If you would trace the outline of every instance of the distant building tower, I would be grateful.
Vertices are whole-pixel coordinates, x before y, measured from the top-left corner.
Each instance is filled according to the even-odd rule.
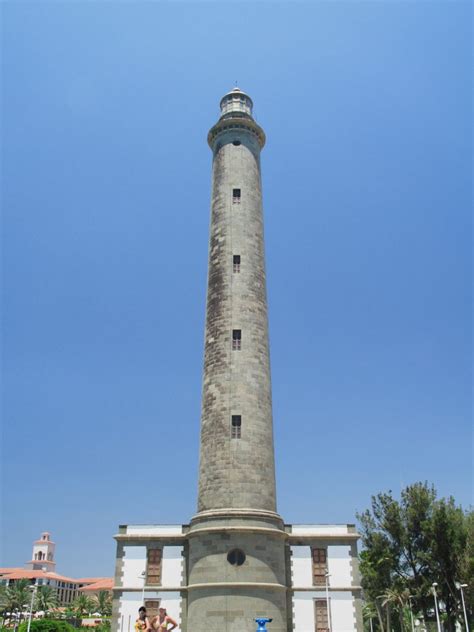
[[[207,134],[213,157],[209,261],[201,424],[198,509],[188,525],[121,525],[116,536],[117,546],[112,632],[132,632],[139,606],[144,605],[152,617],[162,606],[180,622],[181,632],[254,632],[256,618],[270,617],[269,632],[362,632],[361,591],[357,553],[358,535],[353,524],[286,525],[277,512],[276,501],[268,331],[260,154],[266,135],[253,118],[251,98],[236,87],[220,100],[220,118]]]
[[[26,569],[42,570],[51,572],[55,570],[56,564],[54,560],[55,548],[55,543],[51,541],[49,532],[43,532],[40,538],[33,543],[32,559],[24,565]]]

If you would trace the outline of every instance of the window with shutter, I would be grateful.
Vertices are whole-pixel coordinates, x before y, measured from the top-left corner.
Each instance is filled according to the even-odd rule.
[[[159,585],[161,582],[161,573],[162,549],[148,549],[147,554],[147,574],[146,585]]]
[[[328,618],[327,601],[324,599],[315,599],[315,632],[329,632],[328,622]]]
[[[325,586],[326,581],[327,563],[327,552],[326,548],[312,548],[312,556],[313,578],[313,585],[318,586]]]
[[[149,620],[151,622],[153,618],[157,616],[158,615],[158,611],[160,604],[160,600],[148,600],[148,599],[144,601],[144,605],[146,609],[146,613]]]

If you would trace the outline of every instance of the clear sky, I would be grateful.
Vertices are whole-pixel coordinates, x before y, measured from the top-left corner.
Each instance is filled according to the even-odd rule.
[[[57,570],[75,576],[112,575],[118,523],[186,523],[195,512],[207,259],[211,156],[206,132],[217,119],[219,98],[237,82],[254,100],[256,117],[268,135],[262,159],[279,511],[287,522],[352,522],[374,493],[426,479],[467,507],[471,501],[471,78],[471,2],[171,3],[151,2],[36,2],[3,2],[3,421],[3,565],[22,565],[30,557],[31,543],[43,529],[51,531],[57,544]]]

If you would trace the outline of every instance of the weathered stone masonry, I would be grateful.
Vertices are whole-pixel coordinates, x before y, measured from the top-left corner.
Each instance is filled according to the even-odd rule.
[[[260,150],[264,140],[263,131],[259,129],[259,138],[255,134],[256,125],[248,113],[234,111],[224,115],[208,136],[213,154],[213,168],[208,287],[202,408],[198,510],[230,508],[250,508],[276,511],[269,352],[260,167]],[[232,414],[241,416],[241,439],[231,439],[231,418]],[[242,342],[240,351],[232,351],[231,338],[233,329],[241,330]],[[233,254],[241,256],[240,274],[233,273]],[[237,204],[233,200],[233,189],[239,189],[241,195]],[[259,459],[255,451],[258,446]],[[250,127],[242,125],[247,121]]]

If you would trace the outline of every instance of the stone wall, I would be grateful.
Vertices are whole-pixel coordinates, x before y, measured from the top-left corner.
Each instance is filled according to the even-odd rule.
[[[260,150],[257,139],[244,130],[235,129],[221,133],[217,138],[214,152],[205,348],[201,435],[198,511],[230,507],[254,508],[275,511],[276,507],[266,289],[259,155]],[[231,415],[241,415],[241,439],[231,438]],[[239,329],[242,333],[241,350],[232,350],[232,329]],[[233,273],[233,255],[241,255],[240,273]],[[237,187],[241,192],[240,203],[233,203],[233,191]]]

